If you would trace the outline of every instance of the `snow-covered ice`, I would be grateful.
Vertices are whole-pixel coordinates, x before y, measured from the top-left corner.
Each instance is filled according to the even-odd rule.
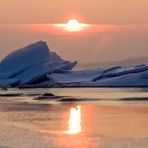
[[[0,87],[45,87],[88,87],[101,86],[108,87],[113,86],[117,87],[124,86],[148,86],[148,65],[140,65],[132,67],[124,67],[118,66],[112,67],[108,67],[86,70],[74,71],[72,70],[77,63],[78,62],[74,62],[68,61],[63,59],[54,52],[50,51],[46,43],[47,42],[41,41],[34,43],[25,47],[12,52],[3,59],[0,64]]]
[[[47,73],[52,73],[56,71],[58,72],[64,70],[64,71],[71,70],[76,64],[76,62],[72,62],[63,60],[62,58],[55,53],[50,51],[46,43],[46,42],[39,41],[23,48],[17,50],[13,52],[8,55],[1,61],[0,66],[0,85],[1,87],[14,85],[14,80],[18,82],[18,81],[20,82],[16,84],[19,86],[21,86],[25,84],[30,84],[34,79],[34,81],[38,79],[45,79]]]

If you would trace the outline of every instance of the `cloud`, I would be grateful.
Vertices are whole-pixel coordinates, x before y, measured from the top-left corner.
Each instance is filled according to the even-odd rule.
[[[98,55],[99,55],[105,50],[110,49],[108,48],[112,45],[113,41],[113,37],[112,33],[107,32],[109,33],[106,32],[104,33],[98,34],[96,37],[96,44],[95,42],[93,49],[92,47],[93,54]]]
[[[103,50],[107,48],[111,45],[112,41],[111,33],[104,33],[101,38],[99,46],[98,45],[99,50]]]
[[[96,24],[86,24],[89,26],[78,32],[69,32],[64,29],[61,27],[57,26],[57,24],[13,24],[7,25],[2,24],[4,25],[0,25],[0,30],[15,31],[27,31],[41,33],[52,35],[58,36],[73,35],[93,35],[95,33],[107,33],[116,32],[127,31],[138,30],[142,30],[147,29],[148,31],[148,26],[147,24],[143,25],[144,24],[130,25],[121,25],[103,24],[102,25]]]

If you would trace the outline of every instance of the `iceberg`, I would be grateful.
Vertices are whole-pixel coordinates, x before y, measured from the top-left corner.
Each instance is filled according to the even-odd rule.
[[[41,41],[34,43],[25,47],[14,51],[6,56],[0,63],[0,87],[148,87],[148,64],[139,65],[131,67],[119,66],[99,68],[87,70],[83,70],[75,71],[73,69],[77,63],[76,61],[72,62],[66,60],[62,58],[54,52],[50,51],[50,50],[46,42]]]
[[[51,52],[48,47],[46,43],[47,42],[40,41],[35,43],[34,43],[25,47],[12,52],[3,59],[0,64],[0,87],[9,86],[14,85],[14,80],[18,82],[18,86],[21,86],[32,83],[40,79],[40,81],[44,80],[46,78],[46,74],[52,73],[55,72],[66,71],[70,70],[75,66],[77,62],[73,62],[67,61],[63,59],[54,52]]]

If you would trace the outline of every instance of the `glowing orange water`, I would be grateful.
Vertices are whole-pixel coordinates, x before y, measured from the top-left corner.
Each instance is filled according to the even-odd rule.
[[[75,108],[71,108],[70,113],[68,124],[68,130],[64,132],[67,134],[76,134],[80,133],[82,129],[81,126],[81,108],[82,107],[78,106]]]

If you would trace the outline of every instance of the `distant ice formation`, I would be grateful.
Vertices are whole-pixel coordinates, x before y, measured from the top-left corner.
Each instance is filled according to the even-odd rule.
[[[99,68],[91,70],[71,71],[78,62],[73,62],[67,61],[63,59],[55,53],[50,51],[46,43],[47,42],[39,41],[23,48],[17,50],[13,52],[8,55],[1,61],[0,66],[0,87],[123,87],[148,86],[148,65],[140,65],[133,67],[123,67],[119,66]]]

